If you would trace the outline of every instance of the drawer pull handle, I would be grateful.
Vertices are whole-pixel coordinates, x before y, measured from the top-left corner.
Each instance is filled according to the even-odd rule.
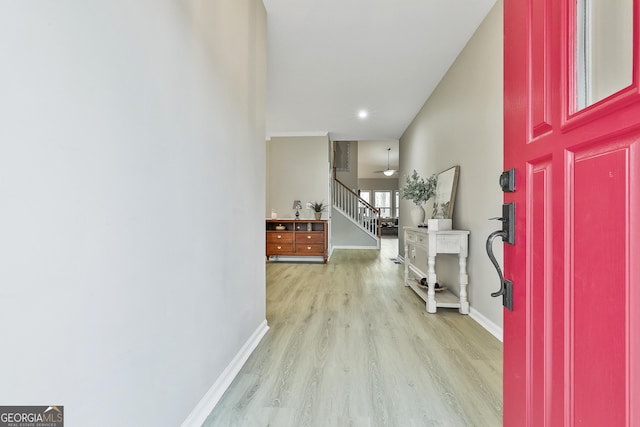
[[[277,247],[278,251],[279,250],[283,248],[280,246]]]
[[[309,250],[311,250],[311,247],[309,246],[306,248]]]
[[[283,237],[280,235],[277,236],[278,240],[279,239]]]
[[[311,239],[311,236],[307,236],[308,239]]]

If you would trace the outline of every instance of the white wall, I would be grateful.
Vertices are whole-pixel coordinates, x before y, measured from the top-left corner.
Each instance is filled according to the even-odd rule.
[[[503,160],[502,106],[503,102],[503,62],[502,1],[499,0],[490,12],[434,92],[417,115],[400,140],[400,154],[401,176],[409,175],[414,168],[423,178],[454,165],[461,167],[454,211],[453,222],[455,228],[470,230],[470,251],[468,263],[469,281],[469,298],[472,308],[498,326],[502,325],[501,301],[488,295],[499,288],[498,277],[485,252],[485,240],[490,233],[500,227],[499,222],[487,220],[501,214],[502,194],[498,185],[498,177],[502,170]],[[437,264],[437,272],[446,284],[457,284],[457,263],[455,257],[444,257]],[[401,204],[400,227],[410,224],[409,212],[412,207],[412,201],[402,200]],[[498,260],[502,260],[501,244],[496,242],[494,247]],[[403,236],[400,232],[400,252],[403,253]]]
[[[0,118],[0,363],[0,404],[64,404],[68,426],[179,426],[265,319],[264,228],[262,209],[253,209],[254,204],[264,205],[265,148],[264,141],[266,47],[264,6],[260,0],[139,0],[132,2],[58,0],[54,2],[2,2],[0,6]]]
[[[267,202],[267,218],[273,209],[279,218],[293,218],[296,211],[292,209],[294,200],[301,200],[304,209],[300,212],[300,218],[314,218],[313,211],[305,207],[307,203],[317,201],[329,204],[329,189],[330,167],[328,159],[329,145],[328,136],[304,136],[300,137],[272,137],[267,143],[268,156],[269,160],[268,193],[270,198]],[[328,210],[323,215],[323,219],[328,219]]]

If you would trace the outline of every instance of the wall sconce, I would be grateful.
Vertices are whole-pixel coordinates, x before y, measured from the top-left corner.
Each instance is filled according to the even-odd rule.
[[[300,214],[299,210],[302,209],[302,205],[300,200],[294,200],[293,205],[293,209],[297,210],[296,211],[295,215],[296,219],[299,219],[300,215]]]

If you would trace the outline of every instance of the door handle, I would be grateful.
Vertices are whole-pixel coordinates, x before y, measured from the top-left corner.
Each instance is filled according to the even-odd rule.
[[[503,238],[507,235],[503,230],[498,230],[491,233],[488,237],[486,243],[486,250],[489,258],[497,272],[499,277],[501,286],[499,290],[491,293],[491,297],[497,297],[503,295],[505,291],[505,280],[501,269],[497,261],[493,252],[492,245],[495,238],[499,236]]]
[[[491,293],[491,297],[503,296],[503,305],[509,310],[513,311],[513,283],[509,280],[504,278],[502,271],[497,261],[493,252],[493,242],[497,237],[501,237],[503,242],[511,244],[515,244],[515,203],[507,203],[503,205],[503,216],[499,218],[490,218],[502,221],[502,229],[492,232],[488,237],[486,243],[486,248],[487,254],[498,274],[500,281],[500,290]]]

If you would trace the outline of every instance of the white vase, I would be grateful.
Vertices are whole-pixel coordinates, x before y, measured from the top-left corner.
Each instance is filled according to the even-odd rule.
[[[411,219],[414,226],[418,226],[419,224],[423,224],[425,220],[425,211],[421,205],[416,205],[411,209],[410,213]]]

